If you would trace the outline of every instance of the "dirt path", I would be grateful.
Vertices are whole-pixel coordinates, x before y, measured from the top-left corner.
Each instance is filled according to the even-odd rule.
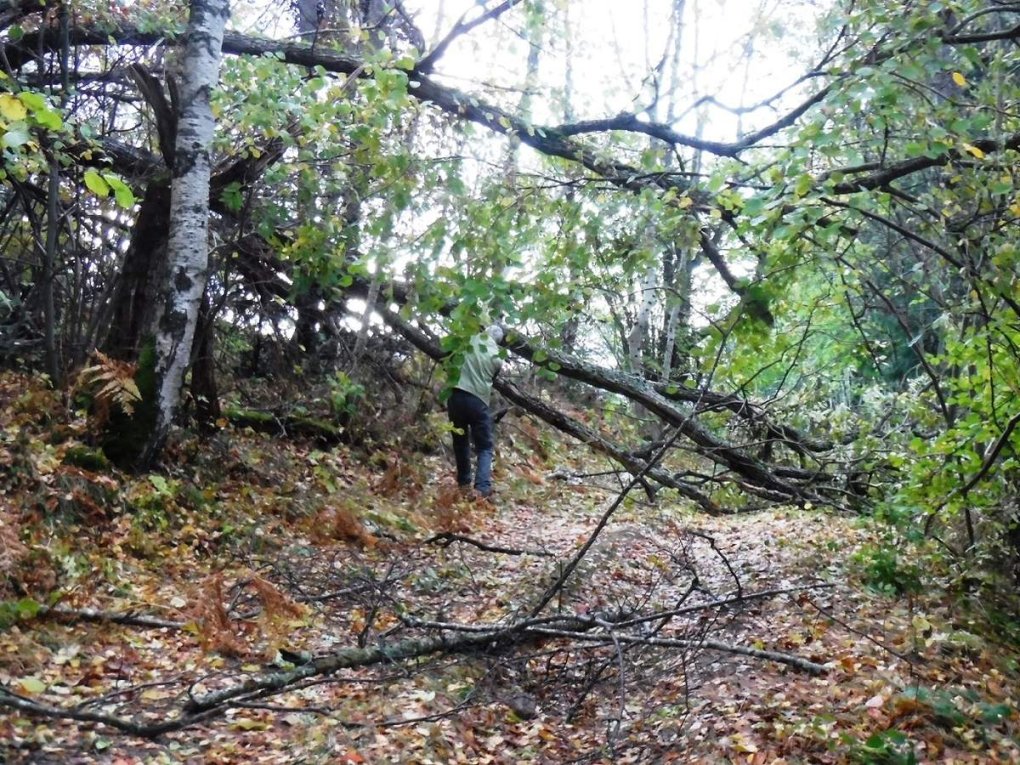
[[[572,762],[907,763],[908,745],[920,762],[1017,762],[1016,653],[979,636],[940,603],[875,595],[856,584],[849,561],[871,534],[862,523],[814,512],[780,511],[712,520],[664,502],[652,507],[636,497],[625,504],[547,611],[609,622],[683,608],[672,620],[636,622],[616,635],[644,633],[656,645],[594,644],[551,637],[494,652],[483,650],[338,672],[229,711],[225,718],[148,741],[113,734],[106,728],[7,713],[0,720],[0,750],[8,762],[252,762],[563,763]],[[611,489],[551,478],[532,463],[505,461],[496,507],[457,502],[437,457],[412,469],[394,457],[370,473],[342,454],[263,452],[258,442],[230,457],[240,467],[202,488],[211,505],[176,505],[164,524],[141,529],[138,516],[109,516],[64,550],[77,575],[63,605],[154,616],[183,624],[182,629],[48,620],[18,623],[0,635],[0,682],[29,701],[150,721],[175,714],[185,699],[277,671],[287,651],[323,655],[350,646],[391,645],[422,633],[407,626],[411,619],[470,625],[506,623],[525,615],[590,533],[613,496]],[[761,657],[770,650],[826,666],[819,676]],[[274,479],[258,479],[270,459]]]

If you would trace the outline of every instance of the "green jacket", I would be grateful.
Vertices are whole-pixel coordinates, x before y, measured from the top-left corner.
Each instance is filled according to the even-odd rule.
[[[471,338],[471,349],[466,353],[455,388],[473,394],[488,405],[490,400],[493,381],[503,362],[499,356],[499,347],[496,343],[488,334],[483,332]]]

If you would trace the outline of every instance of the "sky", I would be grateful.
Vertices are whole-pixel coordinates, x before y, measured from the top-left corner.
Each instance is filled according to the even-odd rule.
[[[806,67],[795,59],[797,49],[809,48],[815,17],[830,0],[682,0],[685,9],[679,73],[675,128],[693,134],[700,119],[709,121],[712,139],[725,141],[775,120],[776,112],[766,108],[740,118],[717,106],[705,103],[701,109],[690,108],[707,96],[731,108],[761,103],[795,81]],[[546,0],[558,16],[567,13],[575,33],[570,56],[573,71],[574,109],[577,119],[593,119],[623,112],[640,112],[653,102],[648,73],[667,53],[670,9],[678,0]],[[520,87],[528,49],[511,24],[499,18],[478,27],[451,47],[437,68],[454,85],[470,90],[485,80],[504,88]],[[563,86],[568,53],[556,20],[544,29],[541,52],[540,89],[544,94],[534,100],[535,121],[555,124],[564,120],[554,90]],[[419,6],[421,25],[427,34],[435,25],[434,11],[441,5],[450,20],[476,5],[472,0],[445,0],[441,3],[407,0],[407,7]],[[779,103],[780,108],[803,94],[795,92]],[[649,116],[660,121],[667,113],[661,108]]]
[[[739,115],[725,108],[747,107],[768,100],[795,82],[810,64],[797,60],[797,50],[817,50],[813,19],[834,0],[559,0],[543,0],[551,19],[540,29],[521,34],[519,8],[501,18],[488,21],[456,40],[436,66],[436,76],[443,82],[515,111],[524,79],[530,39],[541,39],[539,76],[535,86],[532,120],[540,124],[559,124],[565,120],[562,93],[569,63],[572,81],[574,119],[598,119],[623,112],[638,113],[656,121],[670,121],[675,130],[725,142],[773,122],[780,113],[803,98],[804,90],[793,90],[771,106]],[[416,19],[431,48],[468,12],[478,14],[478,0],[404,0],[405,7]],[[675,119],[669,120],[664,97],[654,109],[653,89],[649,74],[672,48],[670,14],[675,4],[684,6],[679,65],[669,80],[676,83]],[[294,33],[289,14],[277,3],[259,12],[252,4],[235,9],[235,25],[278,38]],[[699,278],[700,303],[716,302],[725,291],[710,272]],[[569,44],[563,34],[567,16],[574,34]],[[498,0],[488,0],[483,7],[494,7]]]
[[[542,31],[539,92],[533,102],[535,122],[555,125],[565,120],[557,91],[563,87],[569,57],[573,73],[573,109],[577,119],[593,119],[625,112],[640,112],[652,103],[648,73],[667,51],[671,7],[683,5],[682,65],[679,71],[675,129],[691,134],[706,123],[712,139],[726,141],[773,121],[778,112],[766,107],[741,117],[710,103],[691,108],[706,97],[732,108],[761,103],[794,82],[808,65],[796,60],[798,50],[813,50],[814,20],[833,0],[542,0],[550,20]],[[519,7],[502,18],[487,21],[456,41],[437,65],[437,73],[452,86],[517,102],[529,49],[519,30]],[[402,0],[432,47],[466,14],[473,19],[481,8],[495,7],[499,0]],[[285,4],[273,2],[234,3],[232,24],[239,29],[278,38],[293,34],[292,15]],[[569,52],[562,33],[564,16],[569,18],[574,40]],[[804,91],[794,91],[776,105],[780,108],[794,102]],[[666,115],[660,102],[660,111],[649,116],[659,121]]]

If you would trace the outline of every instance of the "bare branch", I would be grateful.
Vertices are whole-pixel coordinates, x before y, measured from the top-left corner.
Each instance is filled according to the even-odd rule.
[[[528,555],[541,556],[553,556],[551,552],[540,550],[531,550],[510,548],[491,544],[462,535],[450,532],[441,532],[425,540],[422,544],[437,544],[442,547],[447,547],[454,542],[458,542],[470,545],[484,551],[516,556]]]
[[[500,16],[523,1],[521,0],[505,0],[501,4],[483,13],[469,21],[464,21],[472,11],[465,12],[446,36],[437,44],[433,50],[418,62],[416,70],[422,73],[431,73],[437,60],[444,55],[450,44],[459,37],[467,33],[476,27]]]

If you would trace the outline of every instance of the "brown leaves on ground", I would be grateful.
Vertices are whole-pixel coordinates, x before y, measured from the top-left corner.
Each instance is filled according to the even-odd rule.
[[[319,543],[334,542],[339,541],[353,543],[368,547],[374,546],[378,540],[367,529],[354,510],[349,507],[327,507],[319,511],[313,516],[308,525],[308,532],[313,541]]]
[[[653,649],[627,655],[623,674],[614,646],[594,648],[553,640],[534,646],[340,671],[282,695],[261,698],[195,728],[148,741],[117,735],[100,726],[32,717],[7,709],[0,716],[0,759],[8,762],[419,763],[859,763],[1018,762],[1020,655],[1016,646],[998,642],[983,615],[934,590],[912,599],[873,594],[856,579],[850,555],[873,534],[866,523],[787,509],[733,518],[704,518],[663,497],[655,507],[632,496],[552,607],[563,613],[596,616],[645,607],[647,598],[681,595],[697,574],[699,603],[732,597],[738,576],[744,593],[794,587],[790,593],[697,612],[662,635],[703,637],[762,650],[783,651],[827,665],[829,674],[815,678],[781,665],[709,650]],[[62,461],[67,442],[53,443],[46,428],[59,419],[59,398],[33,380],[0,373],[0,462],[19,473],[0,482],[0,684],[28,701],[156,719],[172,715],[186,698],[289,667],[287,657],[390,644],[406,636],[405,616],[486,625],[513,618],[559,573],[559,565],[585,540],[618,486],[607,479],[545,480],[550,471],[604,476],[608,465],[521,419],[501,422],[495,503],[478,503],[452,483],[452,465],[445,458],[383,450],[375,459],[227,430],[213,442],[177,444],[177,462],[161,474],[130,477],[68,468]],[[180,629],[32,618],[33,607],[53,597],[66,607],[181,621]],[[504,550],[496,554],[459,541],[444,546],[420,542],[439,531],[461,533]],[[63,423],[71,443],[85,425]],[[50,571],[49,581],[30,581],[32,571]]]

